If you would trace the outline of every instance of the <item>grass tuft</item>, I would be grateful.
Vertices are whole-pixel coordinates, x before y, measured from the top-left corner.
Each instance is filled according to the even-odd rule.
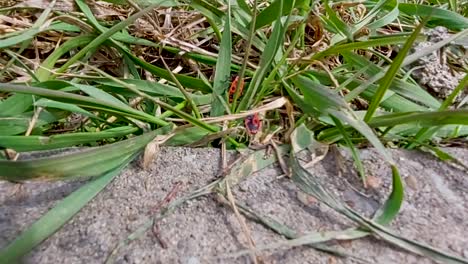
[[[397,215],[403,201],[403,188],[398,169],[386,148],[388,144],[432,151],[448,162],[458,161],[439,150],[438,142],[467,142],[468,132],[466,37],[468,33],[468,8],[459,1],[370,0],[366,1],[257,0],[131,1],[110,0],[89,6],[88,1],[75,0],[76,6],[61,6],[55,1],[28,9],[25,3],[0,4],[0,147],[4,153],[0,157],[0,179],[16,181],[29,180],[57,180],[104,175],[65,199],[0,252],[0,259],[16,260],[56,231],[108,183],[118,171],[150,143],[154,145],[221,147],[240,150],[251,146],[262,147],[271,144],[277,152],[277,158],[263,159],[262,151],[257,151],[233,167],[223,178],[168,206],[165,215],[189,199],[215,192],[227,199],[238,214],[243,213],[291,239],[285,246],[310,245],[320,250],[340,254],[320,243],[341,237],[352,239],[373,235],[409,251],[446,263],[459,263],[466,261],[423,244],[396,235],[387,226]],[[234,186],[259,169],[277,161],[300,189],[316,197],[361,227],[301,237],[294,231],[239,204],[225,188]],[[369,143],[374,146],[392,169],[393,190],[386,202],[371,221],[353,211],[320,185],[295,157],[299,151],[314,149],[318,144],[349,146],[365,188],[366,180],[358,148]],[[78,153],[32,161],[15,161],[24,151],[73,147],[95,147]],[[444,89],[435,89],[420,76],[428,66],[427,61],[452,80]],[[119,245],[124,246],[152,224],[148,224]],[[43,231],[34,240],[26,241],[39,229]],[[288,153],[291,159],[287,165],[284,158]],[[443,26],[447,32],[436,36]],[[50,222],[57,217],[64,221]]]

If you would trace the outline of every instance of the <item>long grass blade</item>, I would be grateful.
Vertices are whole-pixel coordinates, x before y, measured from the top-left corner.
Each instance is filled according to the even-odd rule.
[[[215,75],[214,79],[212,96],[213,96],[211,107],[211,111],[210,115],[213,117],[222,115],[226,110],[226,104],[225,100],[229,88],[230,72],[230,67],[232,47],[231,26],[231,6],[228,2],[228,8],[224,25],[224,29],[220,45],[220,49],[218,59],[215,70]]]
[[[102,140],[121,137],[125,136],[138,131],[138,128],[132,127],[120,127],[100,131],[102,132],[82,132],[62,134],[47,136],[8,136],[0,135],[0,147],[12,149],[18,152],[33,151],[55,149],[75,146],[80,144],[93,143]]]
[[[166,134],[173,130],[173,126],[167,126],[148,133],[112,144],[99,147],[89,148],[73,153],[55,157],[50,157],[30,160],[10,161],[6,161],[0,160],[0,179],[13,181],[36,180],[53,180],[68,179],[87,178],[100,175],[110,170],[119,166],[139,151],[158,135]]]
[[[400,51],[388,70],[385,75],[380,81],[380,85],[376,93],[369,106],[363,121],[369,121],[372,117],[380,104],[385,94],[399,70],[406,56],[420,32],[424,25],[422,22],[414,31]]]

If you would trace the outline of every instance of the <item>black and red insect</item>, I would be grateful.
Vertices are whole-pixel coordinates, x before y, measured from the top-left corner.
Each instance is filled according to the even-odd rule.
[[[262,124],[262,123],[259,117],[258,113],[256,113],[246,117],[244,121],[246,129],[249,134],[253,135],[257,133],[261,130]]]
[[[236,76],[232,82],[228,92],[229,98],[229,103],[232,103],[234,99],[236,93],[236,89],[240,78],[238,77],[240,76]],[[240,89],[239,96],[242,95],[244,86],[244,80],[242,79],[239,85],[239,91]]]

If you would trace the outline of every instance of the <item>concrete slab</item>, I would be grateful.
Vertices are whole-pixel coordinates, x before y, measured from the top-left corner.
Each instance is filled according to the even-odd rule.
[[[143,170],[136,162],[131,165],[113,182],[57,233],[24,258],[24,263],[103,263],[116,245],[153,216],[154,210],[175,185],[182,183],[177,196],[185,194],[214,180],[219,171],[220,152],[214,149],[163,148],[158,158],[153,162],[148,170]],[[393,155],[398,162],[406,187],[406,199],[400,214],[391,227],[399,233],[409,238],[424,242],[468,259],[468,180],[466,172],[435,159],[428,154],[401,150],[392,150]],[[159,235],[166,245],[164,249],[151,230],[117,252],[116,263],[251,263],[249,256],[230,258],[230,254],[248,248],[246,238],[236,217],[230,208],[224,207],[211,195],[186,203],[159,224]],[[276,167],[269,167],[254,175],[233,189],[235,198],[262,214],[269,216],[301,233],[344,229],[351,225],[348,221],[324,205],[301,194],[290,180],[277,177],[280,173]],[[371,179],[371,188],[364,190],[354,172],[348,169],[352,164],[349,153],[342,150],[332,152],[312,169],[313,174],[349,205],[367,215],[372,214],[384,200],[390,188],[390,170],[379,158],[373,149],[361,151],[366,170]],[[0,248],[5,246],[23,230],[37,219],[61,199],[85,183],[81,182],[25,183],[21,192],[14,192],[15,185],[7,182],[0,182]],[[431,260],[410,254],[375,238],[370,237],[350,242],[328,243],[328,245],[372,263],[432,263]],[[298,247],[291,249],[279,249],[261,252],[264,263],[356,263],[350,259],[339,258],[307,247]],[[256,246],[268,245],[285,239],[259,224],[246,220]],[[468,149],[447,149],[464,161],[468,164]]]

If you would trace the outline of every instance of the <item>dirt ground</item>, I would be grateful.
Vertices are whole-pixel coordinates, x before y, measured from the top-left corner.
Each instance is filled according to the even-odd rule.
[[[24,258],[24,263],[103,263],[117,245],[151,218],[157,205],[176,185],[180,186],[178,197],[214,180],[219,171],[220,155],[217,149],[164,148],[148,170],[144,170],[135,162],[127,168],[100,194],[57,233]],[[462,257],[468,258],[468,183],[466,172],[435,159],[431,155],[413,151],[393,150],[393,156],[397,159],[406,185],[405,200],[400,214],[390,227],[400,234],[426,243]],[[158,239],[152,231],[147,232],[116,252],[115,263],[252,263],[249,255],[234,257],[239,251],[248,249],[246,237],[236,216],[231,209],[223,205],[213,196],[207,196],[186,203],[159,224]],[[244,203],[257,212],[271,217],[300,233],[346,229],[351,226],[348,221],[324,205],[300,193],[290,179],[277,177],[280,173],[276,166],[272,166],[257,173],[233,189],[235,199]],[[312,173],[349,205],[367,215],[372,214],[384,200],[390,188],[390,171],[373,150],[363,150],[362,155],[367,172],[373,181],[372,186],[363,192],[357,177],[351,170],[343,169],[351,166],[349,154],[342,149],[331,153],[312,169]],[[82,182],[25,183],[20,193],[14,193],[15,186],[8,182],[0,182],[0,248],[4,246],[62,198],[83,184]],[[432,263],[432,261],[406,252],[376,238],[368,237],[359,240],[326,244],[357,258],[342,258],[318,251],[309,247],[283,248],[263,251],[259,254],[265,263]],[[244,219],[258,248],[286,239],[257,223]],[[468,149],[447,149],[468,164]]]

